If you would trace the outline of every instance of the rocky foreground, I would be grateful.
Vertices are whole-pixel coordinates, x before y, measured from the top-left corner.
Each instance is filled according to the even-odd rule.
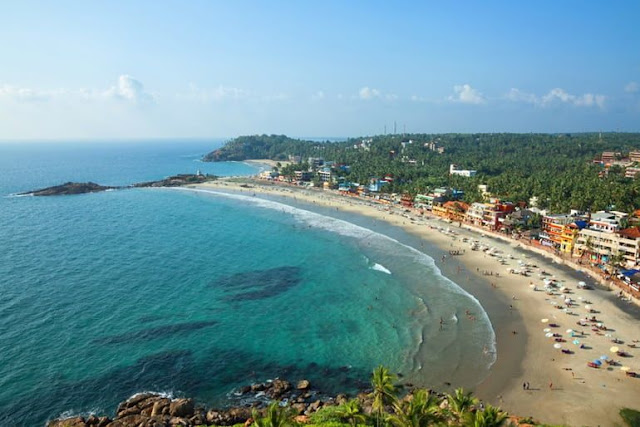
[[[150,393],[138,394],[123,402],[117,407],[115,419],[105,416],[76,417],[49,421],[47,427],[128,427],[193,426],[206,425],[229,426],[247,422],[251,417],[253,410],[264,408],[269,401],[276,400],[287,402],[304,418],[325,406],[340,404],[346,401],[345,394],[334,397],[322,395],[318,392],[310,389],[310,382],[302,379],[294,386],[286,380],[276,379],[275,380],[244,387],[236,391],[233,398],[240,405],[225,409],[209,409],[197,406],[192,399],[182,398],[171,399],[165,395]]]
[[[354,400],[348,401],[347,396],[343,394],[332,397],[311,389],[309,381],[301,380],[295,386],[281,378],[274,380],[243,387],[232,393],[231,401],[233,406],[226,409],[209,409],[196,405],[192,399],[184,398],[170,398],[165,395],[150,393],[137,394],[120,404],[117,409],[115,418],[103,416],[76,417],[49,421],[46,427],[162,427],[229,426],[242,424],[246,427],[254,425],[253,415],[262,418],[273,406],[267,408],[268,402],[277,402],[290,408],[293,423],[299,425],[315,421],[310,417],[316,412],[332,406],[346,407],[355,402],[357,408],[354,413],[361,413],[363,417],[373,415],[374,402],[370,393],[364,392],[359,393]],[[428,409],[425,415],[435,417],[441,421],[452,421],[447,425],[476,425],[520,427],[532,427],[532,420],[512,417],[489,405],[485,408],[482,403],[460,390],[454,395],[448,395],[431,392],[435,400],[433,409]],[[407,411],[411,406],[411,401],[425,398],[424,390],[412,390],[395,400],[394,411]],[[474,423],[462,423],[462,415],[456,418],[456,411],[467,411]]]
[[[18,194],[21,195],[44,196],[73,195],[100,192],[110,190],[128,188],[159,187],[173,187],[191,184],[198,184],[217,179],[213,175],[189,174],[180,174],[160,180],[136,183],[126,187],[103,186],[92,182],[81,183],[75,182],[69,182],[59,185]]]

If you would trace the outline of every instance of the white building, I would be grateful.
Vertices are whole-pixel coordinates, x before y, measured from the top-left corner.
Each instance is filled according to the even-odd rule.
[[[476,175],[477,171],[475,170],[467,170],[457,169],[457,165],[451,163],[450,168],[450,175],[457,175],[465,177],[472,177]]]

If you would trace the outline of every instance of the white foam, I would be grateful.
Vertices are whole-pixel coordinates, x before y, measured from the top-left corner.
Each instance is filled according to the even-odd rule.
[[[437,267],[433,258],[426,254],[414,248],[385,235],[343,220],[323,215],[279,202],[245,195],[207,189],[179,187],[173,187],[168,190],[187,191],[210,194],[251,203],[261,208],[276,210],[289,214],[295,219],[312,227],[335,233],[340,235],[357,239],[361,242],[364,240],[374,243],[375,241],[395,244],[402,247],[413,257],[413,261],[426,266],[443,282],[444,282],[451,291],[469,298],[481,309],[481,317],[490,327],[490,343],[493,359],[488,366],[494,365],[496,358],[496,337],[490,318],[476,297],[466,291],[453,281],[442,274],[441,270]]]
[[[390,275],[392,274],[390,270],[380,264],[376,263],[375,263],[370,269],[378,271],[383,272]]]

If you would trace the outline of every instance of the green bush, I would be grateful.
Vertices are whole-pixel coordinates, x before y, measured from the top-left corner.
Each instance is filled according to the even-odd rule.
[[[310,422],[313,424],[327,424],[325,423],[335,422],[341,425],[343,424],[339,411],[340,411],[338,406],[327,406],[321,408],[316,412],[310,415]]]
[[[622,408],[619,413],[628,427],[640,427],[640,411],[635,410],[628,408]]]

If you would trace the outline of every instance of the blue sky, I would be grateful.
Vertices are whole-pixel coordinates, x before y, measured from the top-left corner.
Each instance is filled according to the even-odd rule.
[[[438,1],[426,2],[337,1],[237,1],[4,2],[0,22],[0,139],[228,137],[256,133],[282,133],[295,136],[353,136],[377,134],[392,130],[394,121],[408,132],[531,132],[640,131],[640,1],[553,1],[519,2]]]

